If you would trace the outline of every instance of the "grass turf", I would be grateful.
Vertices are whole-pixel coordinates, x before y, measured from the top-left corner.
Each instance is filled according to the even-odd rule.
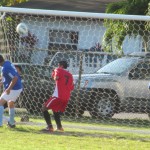
[[[150,148],[150,135],[133,133],[119,132],[115,132],[99,130],[95,130],[84,128],[71,128],[72,126],[65,128],[65,132],[63,133],[56,132],[52,133],[45,133],[41,132],[41,129],[45,127],[44,125],[36,125],[37,122],[35,120],[35,124],[29,125],[25,124],[18,124],[16,128],[12,129],[7,128],[6,125],[4,127],[0,128],[0,132],[1,138],[0,147],[4,150],[14,150],[12,149],[19,150],[45,150],[49,149],[54,150],[128,150],[142,150],[149,150]],[[69,126],[68,122],[64,124],[66,124]],[[84,127],[84,124],[81,125]],[[75,124],[78,125],[78,123]],[[32,122],[34,121],[33,119]]]

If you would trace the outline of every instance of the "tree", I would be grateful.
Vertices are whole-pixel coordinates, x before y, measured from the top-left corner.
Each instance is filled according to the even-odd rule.
[[[149,12],[146,14],[150,16],[150,4],[149,2],[148,11]]]
[[[0,6],[12,6],[18,4],[18,3],[27,2],[29,0],[3,0],[0,2]]]
[[[149,31],[146,24],[147,24],[146,22],[142,21],[133,21],[111,20],[105,19],[104,22],[104,26],[106,27],[106,31],[104,36],[103,47],[105,51],[111,51],[112,40],[113,41],[116,43],[116,48],[123,53],[122,46],[122,44],[124,40],[127,35],[131,36],[135,36],[140,35],[143,39],[143,40],[145,47],[145,51],[149,50],[148,49],[148,41]],[[148,11],[148,6],[149,0],[127,0],[125,1],[117,2],[109,4],[106,9],[106,13],[120,14],[137,15],[146,15]]]
[[[150,22],[147,22],[146,26],[147,30],[149,30],[150,32]],[[150,16],[150,1],[148,5],[148,10],[147,15]],[[148,42],[150,43],[150,41]],[[150,46],[150,44],[148,45]]]

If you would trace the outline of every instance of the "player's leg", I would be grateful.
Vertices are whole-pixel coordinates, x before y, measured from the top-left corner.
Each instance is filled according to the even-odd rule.
[[[16,100],[19,96],[22,90],[22,89],[18,90],[11,90],[9,95],[6,94],[5,97],[7,99],[9,111],[9,115],[10,119],[9,117],[8,127],[13,128],[15,127],[15,119],[14,121],[15,115],[15,102]]]
[[[4,105],[6,102],[6,100],[2,98],[2,95],[0,98],[0,127],[3,126],[3,117],[4,109]]]
[[[4,115],[3,116],[3,122],[8,122],[9,121],[9,117]],[[7,101],[4,105],[4,109],[8,108],[8,104]]]
[[[63,127],[62,129],[61,118],[61,113],[59,112],[53,112],[55,121],[57,126],[56,132],[57,131],[64,131]]]
[[[51,117],[46,107],[44,105],[42,109],[44,118],[47,125],[46,131],[47,130],[49,130],[51,133],[53,130],[53,126],[51,121]]]
[[[53,100],[54,100],[56,99],[52,97],[46,101],[43,105],[42,110],[45,121],[47,125],[47,128],[43,130],[46,130],[52,132],[54,131],[52,123],[50,114],[49,114],[48,110],[51,109],[51,105],[53,105]]]
[[[15,127],[15,119],[14,121],[15,116],[15,112],[14,101],[9,101],[8,104],[9,110],[9,114],[10,120],[9,118],[8,126],[12,126]]]
[[[63,100],[58,98],[57,109],[56,111],[53,111],[54,117],[57,127],[56,131],[64,131],[63,127],[62,126],[61,119],[61,115],[65,110],[67,106],[68,102],[68,100]]]

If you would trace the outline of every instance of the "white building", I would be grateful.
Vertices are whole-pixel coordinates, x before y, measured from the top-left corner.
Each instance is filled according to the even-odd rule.
[[[13,7],[39,9],[45,10],[44,9],[52,10],[65,11],[68,13],[68,16],[62,17],[55,15],[50,16],[44,15],[43,19],[43,15],[37,14],[31,15],[27,15],[21,18],[21,21],[26,23],[31,33],[35,34],[38,39],[38,42],[35,47],[37,51],[32,55],[34,55],[33,60],[34,62],[38,60],[38,56],[42,56],[43,60],[49,55],[48,50],[52,52],[66,50],[88,50],[92,48],[97,46],[96,43],[102,44],[103,39],[106,29],[103,24],[103,18],[90,18],[74,17],[70,17],[70,12],[83,12],[100,13],[104,13],[107,5],[112,2],[121,1],[119,0],[107,0],[109,1],[99,0],[97,1],[93,0],[83,1],[79,0],[67,2],[64,0],[55,1],[41,0],[32,0]],[[129,53],[138,51],[142,51],[143,47],[142,43],[142,39],[140,36],[132,37],[126,36],[124,41],[122,47],[124,54],[128,54]],[[112,51],[115,51],[115,43],[112,43]],[[37,10],[37,13],[40,13],[40,10]]]

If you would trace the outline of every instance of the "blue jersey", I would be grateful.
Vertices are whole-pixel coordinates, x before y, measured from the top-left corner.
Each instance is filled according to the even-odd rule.
[[[7,89],[10,83],[15,76],[19,77],[18,78],[17,82],[16,83],[13,87],[12,90],[15,90],[22,89],[22,85],[20,76],[17,71],[14,65],[9,61],[5,61],[1,69],[2,77],[2,81],[4,85],[4,88]]]

